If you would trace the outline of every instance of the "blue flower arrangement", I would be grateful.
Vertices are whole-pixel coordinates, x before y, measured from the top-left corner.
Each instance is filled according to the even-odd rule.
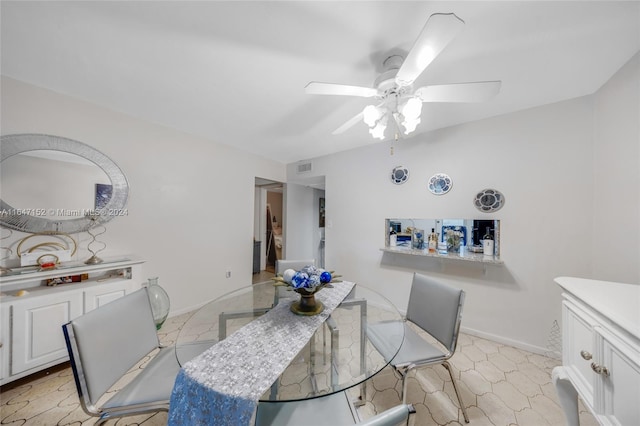
[[[288,269],[284,271],[282,276],[277,276],[273,278],[275,285],[281,285],[290,287],[297,292],[304,291],[308,293],[314,293],[334,282],[341,282],[337,278],[341,276],[335,274],[334,271],[328,271],[311,265],[307,265],[298,271],[292,269]]]

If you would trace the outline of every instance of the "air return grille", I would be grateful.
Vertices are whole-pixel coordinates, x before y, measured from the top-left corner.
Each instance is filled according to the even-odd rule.
[[[301,163],[297,164],[297,172],[298,174],[311,172],[312,170],[312,163],[310,162],[304,162],[306,163]]]

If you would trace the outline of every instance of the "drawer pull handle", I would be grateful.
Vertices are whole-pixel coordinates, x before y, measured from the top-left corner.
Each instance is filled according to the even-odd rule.
[[[591,368],[595,373],[600,374],[601,374],[607,377],[610,375],[609,370],[605,367],[595,363],[596,362],[592,362],[591,364]]]
[[[580,353],[581,357],[585,360],[591,360],[592,358],[592,354],[584,350],[583,349]]]

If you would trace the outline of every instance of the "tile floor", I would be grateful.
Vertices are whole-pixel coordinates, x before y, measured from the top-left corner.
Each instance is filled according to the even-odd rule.
[[[558,404],[555,391],[550,378],[551,369],[559,364],[557,360],[465,334],[459,337],[457,352],[451,360],[472,425],[508,426],[512,425],[553,426],[565,424],[563,414]],[[0,425],[93,425],[95,420],[84,413],[79,405],[72,374],[68,365],[44,375],[4,386],[0,395]],[[442,366],[422,368],[408,378],[408,401],[414,405],[417,411],[411,418],[411,425],[465,425],[447,372]],[[365,418],[400,403],[401,382],[388,367],[367,383],[366,405],[358,409],[361,417]],[[165,425],[167,417],[166,412],[108,421],[106,425]],[[163,344],[173,344],[182,325],[190,314],[169,318],[158,333]],[[580,417],[582,426],[598,425],[595,419],[582,407]]]

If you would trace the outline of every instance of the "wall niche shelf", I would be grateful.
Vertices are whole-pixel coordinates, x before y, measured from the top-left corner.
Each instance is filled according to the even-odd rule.
[[[406,247],[387,247],[379,249],[384,252],[396,254],[418,256],[433,258],[441,260],[447,260],[478,263],[485,265],[489,264],[494,265],[498,265],[500,266],[504,264],[503,260],[496,256],[486,256],[481,253],[476,253],[464,251],[462,254],[458,253],[453,253],[441,254],[437,252],[435,253],[429,253],[428,250],[414,249]]]
[[[420,256],[442,260],[473,263],[485,265],[504,265],[500,257],[501,250],[500,237],[500,220],[483,218],[484,219],[433,219],[411,218],[386,218],[385,223],[385,243],[381,251],[388,253],[413,256]],[[483,244],[486,235],[493,243],[492,254],[485,255]],[[429,251],[429,235],[433,232],[435,241],[432,245],[437,251]],[[455,251],[444,251],[448,248],[455,247]]]

